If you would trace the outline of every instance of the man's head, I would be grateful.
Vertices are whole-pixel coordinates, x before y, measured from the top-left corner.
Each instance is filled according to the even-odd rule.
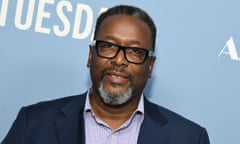
[[[151,31],[152,41],[153,46],[152,44],[153,51],[155,50],[156,36],[157,30],[155,25],[151,17],[144,11],[143,10],[136,7],[124,5],[120,5],[111,8],[107,10],[107,12],[102,13],[98,18],[96,23],[94,35],[94,40],[101,24],[104,20],[106,18],[109,16],[114,15],[126,15],[135,17],[145,22],[149,27]]]
[[[95,43],[90,48],[88,63],[88,67],[90,67],[91,78],[93,83],[93,93],[99,96],[106,105],[113,107],[118,107],[123,106],[139,98],[148,79],[151,75],[155,59],[151,52],[154,51],[156,34],[156,29],[154,24],[150,17],[145,12],[138,8],[129,6],[117,6],[112,8],[111,8],[102,14],[97,20],[94,38]]]

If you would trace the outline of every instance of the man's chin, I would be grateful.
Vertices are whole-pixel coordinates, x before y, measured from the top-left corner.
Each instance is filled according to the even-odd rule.
[[[114,107],[118,108],[123,106],[130,102],[132,98],[132,88],[128,88],[128,89],[124,91],[125,90],[119,89],[113,88],[111,91],[104,88],[103,84],[101,82],[99,89],[98,88],[100,96],[104,104],[110,107]],[[114,91],[112,90],[114,89]]]

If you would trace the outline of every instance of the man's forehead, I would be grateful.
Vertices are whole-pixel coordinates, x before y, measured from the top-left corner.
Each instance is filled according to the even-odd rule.
[[[131,44],[135,44],[142,47],[151,47],[152,40],[151,39],[151,33],[150,29],[147,24],[143,21],[133,16],[125,15],[112,15],[107,18],[102,22],[100,27],[99,28],[95,38],[97,39],[101,39],[115,41],[119,40],[117,41],[125,42]]]

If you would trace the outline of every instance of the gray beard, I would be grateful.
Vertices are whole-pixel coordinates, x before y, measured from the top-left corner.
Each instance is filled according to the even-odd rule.
[[[132,97],[132,89],[131,87],[127,89],[127,91],[123,93],[115,92],[111,92],[105,91],[107,90],[103,87],[103,83],[101,81],[99,88],[98,88],[100,95],[101,98],[105,104],[112,106],[119,106],[124,104],[128,102]]]

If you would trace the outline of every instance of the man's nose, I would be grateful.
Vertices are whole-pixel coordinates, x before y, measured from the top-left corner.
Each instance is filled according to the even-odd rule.
[[[113,62],[118,65],[127,65],[128,63],[127,59],[126,58],[124,53],[124,49],[120,49],[115,58],[112,59],[112,63]]]

